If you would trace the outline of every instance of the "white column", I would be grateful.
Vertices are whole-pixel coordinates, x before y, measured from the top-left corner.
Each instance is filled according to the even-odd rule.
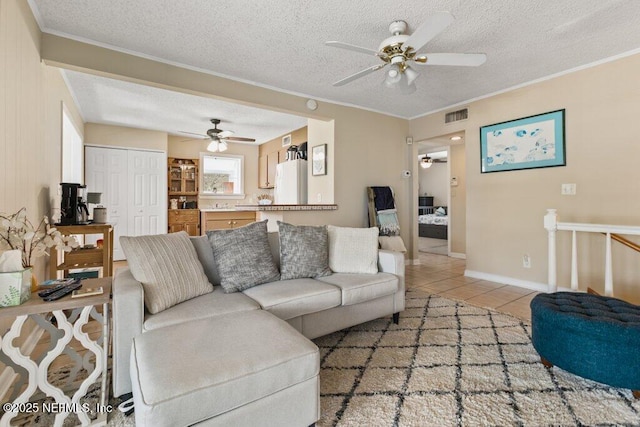
[[[612,268],[612,256],[611,237],[611,233],[607,232],[606,234],[605,265],[605,296],[613,296],[613,291]]]
[[[544,218],[544,226],[548,233],[548,292],[556,292],[557,288],[557,277],[556,254],[556,242],[557,220],[557,216],[556,209],[547,209],[547,213]]]
[[[577,234],[576,230],[572,230],[572,253],[571,276],[571,287],[573,291],[578,291],[578,279],[577,256],[577,240],[576,236]]]

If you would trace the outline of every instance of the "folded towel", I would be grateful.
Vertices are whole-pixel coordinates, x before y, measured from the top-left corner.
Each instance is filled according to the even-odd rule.
[[[392,191],[390,187],[386,186],[384,187],[371,187],[374,193],[374,203],[376,211],[384,210],[389,209],[395,209],[394,199]]]

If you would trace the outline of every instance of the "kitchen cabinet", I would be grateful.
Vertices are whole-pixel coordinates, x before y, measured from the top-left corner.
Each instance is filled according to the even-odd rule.
[[[174,196],[184,196],[188,201],[192,200],[196,200],[198,193],[198,159],[190,159],[168,158],[168,184],[169,186],[168,193],[171,199]]]
[[[212,230],[231,229],[236,228],[255,222],[256,218],[256,213],[252,211],[202,211],[201,213],[202,235],[206,234],[206,231]]]
[[[197,209],[170,209],[168,219],[168,229],[169,233],[183,231],[187,232],[191,236],[196,236],[200,235],[200,211]]]

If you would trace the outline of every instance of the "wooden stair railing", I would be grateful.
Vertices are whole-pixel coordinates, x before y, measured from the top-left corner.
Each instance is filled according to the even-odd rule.
[[[637,244],[617,234],[613,233],[612,235],[611,233],[611,238],[616,241],[638,252],[640,252],[640,245]],[[601,233],[605,235],[607,234],[605,233]]]

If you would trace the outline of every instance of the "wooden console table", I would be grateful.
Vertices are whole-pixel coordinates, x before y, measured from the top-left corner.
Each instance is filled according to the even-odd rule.
[[[34,292],[26,303],[17,306],[0,308],[0,318],[14,318],[11,328],[3,335],[0,330],[0,360],[14,370],[18,375],[12,388],[13,393],[3,405],[4,413],[0,419],[0,425],[7,427],[18,414],[31,414],[48,413],[55,416],[54,426],[61,426],[70,413],[74,412],[83,425],[106,426],[108,413],[114,409],[108,405],[107,360],[109,340],[109,305],[111,298],[111,277],[82,280],[83,288],[103,288],[103,294],[78,298],[68,295],[56,301],[45,302]],[[21,348],[14,341],[23,334],[22,328],[28,318],[50,335],[49,346],[42,355],[23,354]],[[74,365],[65,383],[53,385],[49,382],[51,362],[64,353]],[[101,382],[99,402],[89,404],[85,399],[89,386],[95,383],[99,378]],[[98,322],[102,330],[94,340],[90,336],[83,328],[91,318]],[[77,388],[78,374],[85,368],[88,374]],[[69,345],[74,338],[88,351]],[[54,402],[45,402],[45,395],[53,398]],[[70,398],[65,390],[76,390]],[[102,305],[102,313],[95,309]]]
[[[102,277],[109,277],[113,275],[113,226],[110,224],[90,224],[84,225],[55,226],[62,235],[81,235],[102,234],[103,246],[90,249],[81,248],[68,252],[62,252],[59,260],[58,252],[55,248],[51,248],[50,267],[50,279],[56,279],[59,271],[63,271],[65,277],[70,269],[98,267],[102,267],[103,270]]]

